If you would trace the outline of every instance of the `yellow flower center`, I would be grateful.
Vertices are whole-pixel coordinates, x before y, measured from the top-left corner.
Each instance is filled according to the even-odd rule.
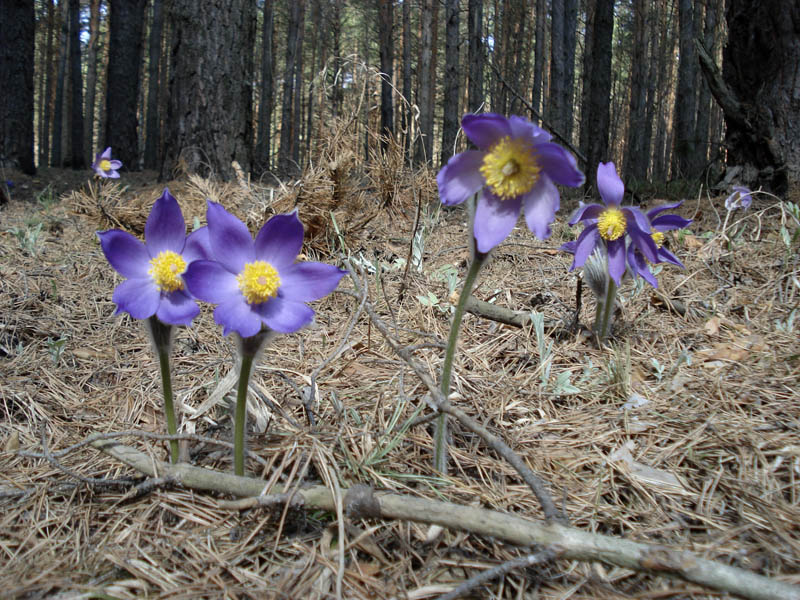
[[[270,263],[263,261],[256,261],[251,263],[247,263],[242,271],[237,277],[238,285],[248,304],[256,304],[264,302],[276,296],[281,282],[277,271]]]
[[[186,262],[181,255],[172,251],[161,251],[156,257],[150,260],[150,268],[147,273],[153,278],[156,285],[160,291],[169,292],[184,289],[184,283],[181,277],[187,267]]]
[[[526,141],[521,139],[513,139],[507,136],[492,146],[484,158],[480,170],[493,194],[503,200],[517,197],[528,192],[539,179],[540,168],[536,160],[534,151]]]
[[[665,236],[663,232],[657,232],[655,231],[651,233],[651,237],[653,240],[657,248],[661,248],[664,242]]]
[[[104,171],[108,171],[111,170],[111,164],[109,160],[107,159],[102,159],[99,164],[99,168]]]
[[[627,222],[624,213],[619,209],[611,206],[599,214],[598,221],[598,228],[600,236],[607,241],[612,241],[617,239],[625,233]]]

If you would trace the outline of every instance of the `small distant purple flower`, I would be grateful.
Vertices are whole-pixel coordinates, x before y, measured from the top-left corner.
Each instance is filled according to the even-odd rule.
[[[626,268],[626,237],[630,238],[632,244],[651,262],[658,262],[658,249],[650,234],[650,223],[646,216],[636,207],[620,207],[624,192],[624,185],[617,173],[613,162],[599,164],[597,171],[597,186],[604,204],[585,204],[579,207],[568,223],[573,226],[582,220],[585,227],[576,241],[563,244],[561,249],[575,254],[571,270],[582,266],[595,248],[604,246],[608,257],[609,275],[618,286]]]
[[[8,179],[5,183],[8,189],[10,190],[14,188],[15,187],[15,183],[13,181],[9,180]]]
[[[136,319],[146,319],[154,315],[163,323],[173,325],[188,325],[199,312],[199,307],[187,290],[183,278],[187,268],[193,261],[209,258],[208,227],[203,227],[186,236],[186,227],[180,207],[166,188],[162,195],[155,203],[145,224],[145,244],[129,233],[116,229],[97,233],[104,253],[111,266],[127,279],[117,286],[112,298],[117,307],[116,313],[126,312]]]
[[[211,259],[193,262],[184,276],[191,293],[198,298],[218,305],[214,312],[215,321],[222,326],[225,335],[235,331],[244,339],[258,334],[263,326],[280,333],[292,333],[307,325],[314,318],[314,311],[304,303],[322,298],[334,290],[346,272],[331,265],[315,262],[294,263],[303,243],[303,226],[295,212],[273,216],[259,231],[254,242],[245,224],[217,203],[209,201],[207,213]]]
[[[725,201],[725,207],[730,212],[740,207],[746,210],[749,208],[752,202],[751,190],[743,186],[733,186],[733,192]]]
[[[692,221],[675,214],[661,214],[662,212],[679,207],[683,201],[665,204],[652,209],[646,213],[651,227],[651,237],[657,248],[658,262],[669,262],[681,268],[685,267],[678,258],[663,245],[664,239],[664,232],[687,227]],[[641,251],[633,244],[629,244],[627,252],[628,264],[634,274],[642,277],[654,287],[658,287],[657,281],[648,267],[647,262]]]
[[[507,117],[492,113],[478,115],[468,114],[462,118],[462,127],[466,135],[479,149],[465,151],[452,157],[436,176],[442,204],[455,206],[480,191],[474,221],[474,234],[479,252],[487,253],[505,239],[515,226],[523,207],[528,228],[540,239],[547,238],[560,203],[559,193],[554,183],[574,187],[582,185],[585,179],[573,156],[562,147],[551,142],[551,135],[522,117],[515,116]]]
[[[118,171],[122,166],[122,163],[118,160],[111,160],[111,147],[107,147],[105,151],[96,155],[95,161],[92,165],[92,168],[100,178],[120,178]]]

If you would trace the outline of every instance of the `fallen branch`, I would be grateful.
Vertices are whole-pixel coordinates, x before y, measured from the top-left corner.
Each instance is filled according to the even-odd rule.
[[[595,561],[643,572],[674,577],[713,589],[731,593],[751,600],[800,600],[800,588],[741,569],[701,558],[690,552],[659,545],[646,544],[588,532],[554,522],[539,522],[497,511],[382,491],[374,491],[366,486],[358,485],[341,490],[347,514],[354,519],[367,518],[403,520],[435,525],[499,539],[518,546],[544,546],[557,549],[559,556],[568,560]],[[191,489],[227,493],[240,497],[260,496],[266,489],[267,481],[217,471],[185,464],[172,464],[153,460],[150,456],[114,441],[97,439],[90,442],[91,446],[151,477],[168,477]],[[337,508],[334,496],[326,486],[319,485],[296,490],[291,501],[308,509],[318,509],[335,512]],[[288,493],[280,486],[273,486],[271,494]]]

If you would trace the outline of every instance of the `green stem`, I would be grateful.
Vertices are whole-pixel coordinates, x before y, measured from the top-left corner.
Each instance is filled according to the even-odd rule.
[[[158,355],[161,374],[162,387],[167,425],[167,430],[170,435],[177,435],[177,423],[173,399],[170,370],[170,349],[168,345],[158,347],[157,351]],[[179,460],[179,445],[178,440],[170,440],[171,456],[171,463],[176,464]]]
[[[470,295],[478,274],[489,255],[476,252],[465,280],[464,285],[454,312],[442,371],[440,388],[444,399],[448,398],[451,384],[452,370],[461,322]],[[447,474],[447,415],[441,413],[438,417],[436,423],[434,445],[434,468],[443,474]]]
[[[254,354],[242,353],[239,379],[237,391],[237,399],[235,412],[234,431],[234,473],[240,476],[244,476],[244,468],[245,458],[244,454],[247,410],[247,397],[249,380],[255,356]]]
[[[600,341],[605,340],[608,336],[610,329],[617,290],[617,286],[613,279],[609,276],[607,280],[607,289],[605,301],[602,304],[598,302],[598,308],[595,323],[595,332],[598,336]]]

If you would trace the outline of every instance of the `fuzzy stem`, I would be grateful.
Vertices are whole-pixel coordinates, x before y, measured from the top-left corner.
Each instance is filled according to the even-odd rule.
[[[249,380],[255,356],[252,354],[242,353],[239,379],[237,391],[237,399],[235,411],[234,432],[234,473],[240,476],[244,476],[246,419],[247,415],[247,397]]]
[[[449,396],[453,364],[461,322],[473,287],[479,273],[489,255],[476,252],[473,258],[454,312],[442,371],[440,388],[445,399]],[[434,468],[442,474],[447,474],[447,416],[442,412],[437,418],[435,430],[434,449]]]
[[[151,316],[145,323],[155,351],[158,357],[162,384],[162,392],[164,399],[164,405],[168,434],[177,436],[177,422],[174,405],[170,369],[170,358],[172,326],[161,322],[156,316]],[[177,440],[170,440],[171,461],[174,465],[179,459],[179,444]]]
[[[617,286],[614,280],[609,276],[607,282],[607,288],[606,297],[603,303],[598,302],[598,307],[595,324],[595,332],[601,341],[605,340],[609,334],[617,290]]]

